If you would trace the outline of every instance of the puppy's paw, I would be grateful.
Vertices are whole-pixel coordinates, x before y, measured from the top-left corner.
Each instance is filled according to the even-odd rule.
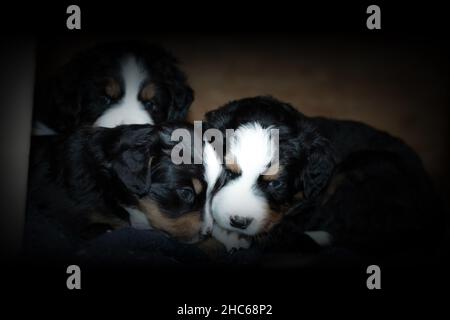
[[[231,253],[237,250],[250,248],[251,242],[237,233],[228,231],[221,228],[216,225],[213,225],[212,236],[215,238],[225,246],[227,251]]]
[[[244,249],[248,249],[250,247],[251,243],[251,241],[247,239],[243,238],[242,238],[239,240],[239,244],[240,248]]]
[[[247,249],[249,248],[251,243],[250,242],[249,240],[242,238],[240,238],[235,242],[228,245],[229,246],[225,245],[229,254],[232,255],[236,253],[238,251],[242,249]],[[231,244],[231,248],[230,246]]]
[[[250,241],[246,239],[241,237],[238,233],[233,232],[229,232],[228,238],[226,239],[226,243],[224,243],[225,246],[228,252],[233,253],[241,249],[248,249],[250,246]]]

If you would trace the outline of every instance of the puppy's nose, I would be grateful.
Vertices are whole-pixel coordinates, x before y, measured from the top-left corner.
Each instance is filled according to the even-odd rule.
[[[253,218],[243,217],[237,216],[233,216],[231,217],[230,218],[230,225],[233,227],[241,229],[246,229],[250,224],[253,220]]]

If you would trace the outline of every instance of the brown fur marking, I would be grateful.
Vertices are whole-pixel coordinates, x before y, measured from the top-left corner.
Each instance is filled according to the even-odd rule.
[[[236,164],[236,159],[232,156],[228,154],[225,158],[225,165],[227,169],[234,173],[239,174],[241,173],[241,169],[237,163]]]
[[[276,164],[272,164],[267,170],[262,173],[262,179],[266,181],[272,181],[278,179],[283,169],[284,168],[280,165],[278,165],[278,170],[276,170]]]
[[[167,217],[164,213],[163,214],[157,204],[152,200],[148,198],[144,198],[139,201],[139,208],[146,216],[151,226],[164,231],[177,238],[184,241],[189,241],[195,238],[199,233],[201,225],[200,211],[190,212],[176,218]]]
[[[193,186],[196,194],[198,195],[199,194],[203,191],[203,186],[199,179],[193,178],[192,181]]]
[[[111,98],[115,99],[119,98],[119,97],[121,93],[121,89],[119,84],[115,79],[111,78],[107,78],[106,80],[105,93]]]
[[[266,232],[270,231],[271,229],[281,221],[286,211],[284,208],[278,212],[273,210],[270,210],[265,221],[265,224],[263,228],[263,231]]]
[[[150,83],[143,87],[140,93],[140,99],[143,101],[149,101],[153,99],[155,95],[156,91],[156,89],[153,83]]]

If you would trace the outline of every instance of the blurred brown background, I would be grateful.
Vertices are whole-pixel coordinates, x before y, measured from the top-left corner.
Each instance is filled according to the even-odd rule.
[[[231,100],[256,95],[272,95],[292,104],[305,114],[362,121],[401,138],[418,152],[441,193],[447,201],[450,189],[448,165],[449,161],[448,144],[449,131],[448,57],[442,48],[424,41],[392,37],[385,39],[352,38],[344,36],[259,34],[255,35],[175,35],[132,36],[137,39],[162,44],[180,60],[182,69],[187,73],[190,83],[195,91],[195,100],[190,111],[189,120],[202,119],[205,112],[222,105]],[[101,41],[120,40],[129,36],[108,35],[97,37],[85,37],[42,40],[38,48],[37,71],[37,82],[49,75],[74,54]]]

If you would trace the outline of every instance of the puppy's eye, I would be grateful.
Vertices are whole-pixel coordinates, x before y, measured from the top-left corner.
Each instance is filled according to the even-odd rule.
[[[147,110],[153,110],[155,106],[155,104],[153,100],[147,100],[149,101],[144,101],[142,102],[144,106]]]
[[[105,105],[110,105],[112,102],[112,98],[106,95],[102,95],[100,98],[101,103]]]
[[[188,187],[184,187],[184,188],[177,189],[177,192],[179,196],[182,200],[186,202],[191,203],[194,201],[195,197],[194,193],[192,189]]]
[[[279,180],[274,180],[269,183],[269,187],[275,190],[279,189],[283,186],[283,182],[282,182]]]
[[[240,176],[241,174],[238,172],[233,171],[225,167],[225,170],[224,170],[227,177],[227,178],[232,179],[234,179]]]

